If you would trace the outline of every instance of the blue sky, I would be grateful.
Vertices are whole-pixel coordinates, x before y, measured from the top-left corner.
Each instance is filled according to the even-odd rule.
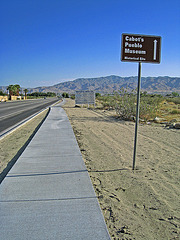
[[[146,63],[142,64],[142,76],[172,76],[180,77],[180,0],[127,0],[129,1],[121,0],[0,0],[0,86],[19,83],[22,87],[29,87],[48,86],[82,77],[96,77],[112,75],[125,76],[137,76],[138,63],[128,63],[120,61],[121,39],[121,33],[127,33],[162,36],[161,64],[152,64]]]

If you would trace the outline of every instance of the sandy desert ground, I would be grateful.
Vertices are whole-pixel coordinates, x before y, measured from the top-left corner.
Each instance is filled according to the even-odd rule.
[[[135,126],[133,122],[126,122],[116,119],[113,111],[107,111],[96,109],[79,108],[75,107],[74,101],[69,100],[64,107],[73,128],[86,165],[99,201],[109,231],[112,239],[135,239],[139,240],[144,239],[151,240],[180,239],[180,183],[179,179],[180,173],[180,130],[176,129],[169,129],[157,124],[153,125],[140,125],[138,132],[138,143],[136,163],[136,170],[132,171],[134,140],[134,130]]]
[[[138,144],[136,164],[136,170],[132,171],[134,136],[134,123],[121,121],[114,117],[114,112],[97,109],[77,108],[73,100],[69,99],[64,107],[72,125],[75,134],[96,193],[109,231],[112,239],[161,240],[180,239],[180,186],[179,176],[180,164],[179,160],[180,152],[180,130],[176,129],[169,129],[157,124],[153,125],[140,125],[138,133]],[[0,171],[1,173],[11,159],[15,160],[19,153],[18,151],[31,136],[38,125],[42,121],[47,113],[43,113],[17,131],[11,134],[0,141]]]

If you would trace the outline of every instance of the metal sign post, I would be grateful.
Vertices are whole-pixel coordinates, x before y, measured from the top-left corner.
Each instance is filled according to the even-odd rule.
[[[137,62],[139,63],[138,74],[138,88],[137,95],[136,116],[135,134],[134,145],[133,166],[132,168],[134,171],[135,167],[136,156],[138,128],[139,120],[140,98],[141,73],[141,64],[142,62],[149,63],[160,63],[161,47],[161,37],[159,36],[142,35],[134,34],[122,34],[121,51],[121,61],[128,62]]]
[[[139,123],[139,116],[140,100],[140,94],[141,78],[141,62],[139,62],[138,75],[138,82],[137,97],[136,113],[136,119],[135,132],[134,147],[133,163],[133,166],[132,168],[134,171],[136,158],[137,140],[138,127]]]

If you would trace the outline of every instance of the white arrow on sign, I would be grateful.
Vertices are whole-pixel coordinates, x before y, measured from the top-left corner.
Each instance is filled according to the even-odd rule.
[[[156,55],[157,51],[157,40],[154,40],[154,51],[153,60],[156,60],[156,57],[157,53]]]

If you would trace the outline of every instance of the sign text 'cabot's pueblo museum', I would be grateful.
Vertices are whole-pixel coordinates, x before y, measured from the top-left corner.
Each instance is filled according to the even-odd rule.
[[[122,34],[121,54],[121,61],[132,62],[143,62],[156,63],[160,63],[160,59],[161,51],[160,53],[161,45],[161,37],[159,36],[144,35],[128,34]]]

